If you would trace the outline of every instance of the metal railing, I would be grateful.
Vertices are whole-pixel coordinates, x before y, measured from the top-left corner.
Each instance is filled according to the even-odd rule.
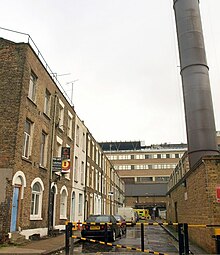
[[[72,105],[72,102],[68,95],[61,84],[57,78],[57,77],[56,73],[52,71],[52,70],[43,56],[41,52],[32,38],[29,34],[13,30],[1,27],[0,26],[0,30],[4,31],[5,32],[5,36],[4,39],[10,40],[17,41],[17,43],[21,43],[21,42],[29,44],[29,45],[36,54],[40,61],[47,71],[49,75],[50,75],[54,82],[63,94],[70,105]],[[17,37],[13,37],[12,34],[15,35],[22,36],[20,41]],[[2,37],[2,35],[0,32],[0,37]]]

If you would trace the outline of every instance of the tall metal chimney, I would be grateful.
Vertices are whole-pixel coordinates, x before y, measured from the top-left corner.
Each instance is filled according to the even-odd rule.
[[[220,154],[217,147],[215,123],[210,86],[209,76],[204,43],[201,20],[199,8],[199,0],[174,0],[174,7],[176,23],[179,51],[182,81],[184,102],[186,123],[188,146],[188,151],[190,167],[193,167],[199,160],[202,156],[207,155]]]

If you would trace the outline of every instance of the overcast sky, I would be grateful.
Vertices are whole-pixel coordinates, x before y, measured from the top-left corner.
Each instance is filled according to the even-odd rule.
[[[73,95],[72,99],[77,113],[89,129],[97,141],[125,141],[138,140],[145,141],[146,145],[158,143],[175,143],[186,142],[185,120],[183,107],[182,88],[179,72],[179,60],[173,8],[173,0],[43,0],[11,0],[2,2],[0,10],[0,26],[6,28],[30,34],[52,70],[59,75],[58,77],[66,92],[71,96],[72,85],[67,83],[76,80],[73,85]],[[200,5],[210,76],[216,124],[216,129],[220,131],[220,118],[219,114],[220,104],[220,14],[220,0],[200,0]],[[22,41],[22,37],[16,38],[0,29],[0,37]]]

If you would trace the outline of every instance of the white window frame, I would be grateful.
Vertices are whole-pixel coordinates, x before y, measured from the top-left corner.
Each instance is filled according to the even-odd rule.
[[[40,166],[45,167],[46,167],[47,161],[47,137],[48,135],[44,132],[42,131],[41,137],[40,152]],[[43,143],[42,139],[44,136],[44,143]]]
[[[77,156],[75,156],[75,160],[73,161],[75,161],[74,166],[74,181],[77,182],[78,182],[78,173],[79,169],[77,168],[79,167],[78,160],[79,160]]]
[[[36,99],[36,92],[37,76],[32,72],[31,72],[29,84],[28,98],[32,100],[34,103]]]
[[[40,178],[36,178],[32,181],[31,187],[32,191],[31,194],[31,205],[30,216],[30,220],[42,220],[42,202],[44,187],[44,185],[41,179]],[[35,196],[35,200],[37,195],[38,195],[38,213],[36,214],[31,212],[32,208],[32,197],[33,193]],[[41,189],[41,191],[39,192],[33,192],[33,188],[36,183],[38,183]],[[34,201],[34,211],[36,206],[36,201]]]
[[[79,140],[80,130],[79,125],[76,125],[76,145],[79,146]]]
[[[83,196],[80,192],[79,194],[79,198],[78,203],[79,201],[78,206],[78,215],[81,216],[82,216],[83,208]]]
[[[72,139],[72,130],[73,120],[73,116],[68,110],[68,117],[67,130],[67,134],[70,139]]]
[[[82,142],[82,151],[85,152],[85,144],[86,138],[85,140],[86,136],[84,132],[83,131]]]
[[[44,113],[48,116],[50,117],[51,103],[51,94],[47,88],[45,91],[44,106]]]
[[[81,161],[81,183],[83,186],[84,182],[84,177],[85,169],[85,165],[84,161]]]
[[[25,124],[24,131],[24,135],[23,148],[22,155],[23,157],[28,159],[31,154],[31,147],[32,133],[33,123],[28,119],[26,119]],[[29,129],[30,127],[29,134],[26,130],[26,126],[27,122],[29,125]]]
[[[62,131],[63,130],[64,118],[64,104],[59,98],[59,109],[58,113],[59,121],[59,127]]]
[[[67,219],[67,208],[68,192],[66,186],[63,186],[60,191],[60,219]]]
[[[57,135],[56,140],[57,140],[56,149],[56,155],[57,157],[61,157],[61,155],[63,140],[59,137]]]

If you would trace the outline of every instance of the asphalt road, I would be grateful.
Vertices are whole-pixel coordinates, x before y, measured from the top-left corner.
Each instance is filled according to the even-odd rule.
[[[168,235],[166,231],[159,226],[144,226],[144,246],[145,250],[149,250],[151,251],[169,254],[178,254],[178,244]],[[140,254],[140,252],[135,251],[122,248],[118,248],[114,246],[108,246],[101,244],[97,243],[85,242],[80,242],[74,245],[73,255],[74,254],[113,254],[117,253],[117,255],[122,254],[130,254],[128,253],[136,254]],[[137,248],[141,248],[141,226],[127,227],[127,231],[126,235],[121,238],[117,238],[113,244],[115,245],[119,244],[125,246]],[[65,254],[64,251],[56,254]]]

